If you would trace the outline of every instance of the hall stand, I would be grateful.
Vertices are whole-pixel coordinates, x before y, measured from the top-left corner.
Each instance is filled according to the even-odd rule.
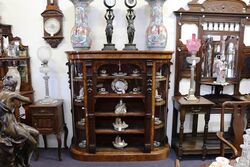
[[[197,28],[196,36],[201,40],[201,47],[197,55],[202,60],[196,65],[195,80],[195,90],[196,96],[204,98],[208,101],[210,110],[205,113],[205,127],[209,122],[210,114],[220,114],[221,104],[225,101],[233,100],[234,101],[241,100],[238,96],[242,97],[239,90],[240,81],[244,78],[250,78],[250,71],[249,67],[250,59],[250,47],[243,44],[245,27],[250,24],[249,20],[250,12],[250,6],[243,1],[235,0],[228,1],[226,0],[206,0],[201,4],[194,0],[190,2],[189,1],[187,10],[181,8],[175,12],[176,18],[176,44],[175,77],[175,86],[173,102],[174,104],[174,111],[172,147],[176,150],[178,159],[181,159],[183,155],[188,155],[192,154],[201,155],[205,159],[207,154],[219,154],[219,142],[214,133],[207,131],[207,127],[204,128],[205,132],[195,133],[194,132],[199,122],[198,115],[202,110],[203,106],[198,103],[192,102],[188,104],[189,108],[185,112],[181,112],[183,118],[185,118],[186,113],[192,113],[193,121],[194,127],[193,125],[192,133],[184,133],[182,137],[182,132],[186,130],[181,127],[178,133],[178,123],[177,116],[181,109],[182,108],[177,106],[184,106],[178,100],[180,96],[185,96],[180,93],[180,82],[184,79],[190,78],[190,67],[185,58],[191,55],[188,52],[187,48],[183,39],[187,32],[185,28],[191,25]],[[220,84],[216,83],[216,77],[213,72],[215,62],[219,59],[218,55],[225,56],[225,59],[228,65],[228,70],[226,74],[226,84]],[[233,89],[233,95],[224,94],[223,90],[227,86],[231,86]],[[202,95],[201,91],[204,86],[211,88],[211,94]],[[231,113],[233,109],[227,108],[225,112]],[[204,143],[206,143],[206,147],[204,147]],[[190,32],[190,39],[192,34]],[[203,141],[204,138],[208,139]]]

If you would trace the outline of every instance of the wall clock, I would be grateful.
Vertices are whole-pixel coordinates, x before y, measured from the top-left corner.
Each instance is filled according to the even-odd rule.
[[[55,48],[60,44],[64,37],[63,36],[63,14],[58,5],[58,0],[47,0],[47,5],[45,11],[41,14],[43,18],[43,23],[44,37],[43,37],[46,42],[53,48]]]

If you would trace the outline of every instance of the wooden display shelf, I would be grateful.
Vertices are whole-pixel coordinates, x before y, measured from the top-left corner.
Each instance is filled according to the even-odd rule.
[[[165,128],[164,127],[164,123],[162,123],[158,125],[153,126],[155,127],[155,129]]]
[[[113,112],[112,113],[110,112],[96,112],[95,115],[97,117],[132,117],[130,116],[135,117],[141,117],[145,116],[145,113],[143,112],[130,112],[117,114]]]
[[[185,135],[185,140],[182,145],[182,154],[185,155],[198,155],[198,154],[202,155],[203,151],[203,138],[202,134],[198,134],[196,137],[189,135]],[[219,140],[213,137],[210,137],[206,142],[206,154],[211,154],[209,155],[216,154],[220,155],[220,144]],[[173,138],[172,141],[172,146],[176,151],[177,153],[179,150],[179,142],[178,138]],[[232,153],[229,147],[225,145],[226,150],[225,153]]]
[[[133,94],[129,93],[121,94],[111,93],[107,93],[109,94],[98,94],[93,97],[98,98],[144,98],[146,97],[142,94]]]
[[[74,77],[73,81],[78,82],[83,82],[83,78],[75,77]]]
[[[71,145],[70,151],[73,158],[76,159],[84,161],[146,161],[161,160],[166,159],[167,155],[168,156],[170,151],[170,147],[167,145],[161,147],[155,148],[149,153],[145,153],[143,152],[143,148],[137,148],[137,147],[121,149],[121,150],[113,148],[97,148],[97,150],[95,154],[88,153],[88,151],[77,147],[75,145]]]
[[[160,101],[157,101],[155,102],[155,106],[162,106],[166,104],[166,101],[164,100]]]
[[[80,106],[81,107],[82,106],[83,108],[84,104],[83,102],[78,102],[74,101],[74,105],[76,106]]]
[[[142,80],[144,78],[140,75],[141,76],[129,76],[131,75],[123,76],[112,76],[111,75],[107,76],[103,77],[105,76],[99,76],[98,75],[97,80],[110,80],[111,78],[111,80],[119,78],[119,79],[123,79],[127,80],[136,79]]]
[[[161,77],[163,78],[156,78],[156,81],[166,81],[168,79],[165,77]]]
[[[123,131],[117,131],[113,129],[96,129],[95,132],[97,134],[144,134],[144,129],[126,129]]]
[[[0,56],[0,60],[3,61],[20,61],[25,60],[26,61],[30,59],[30,57],[20,57],[22,56],[16,57],[4,56]]]
[[[84,126],[83,126],[76,123],[75,127],[78,129],[85,130],[86,129],[84,124]]]

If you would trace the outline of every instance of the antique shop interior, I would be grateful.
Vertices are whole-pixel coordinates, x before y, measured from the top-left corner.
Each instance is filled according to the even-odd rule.
[[[98,0],[27,0],[23,1],[11,0],[0,0],[0,135],[0,167],[38,167],[46,165],[53,166],[91,166],[154,167],[158,166],[177,167],[250,167],[250,38],[250,2],[246,0]]]

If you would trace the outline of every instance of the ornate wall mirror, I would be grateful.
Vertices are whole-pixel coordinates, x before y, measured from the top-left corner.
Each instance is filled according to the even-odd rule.
[[[219,59],[223,59],[225,60],[228,67],[226,75],[227,78],[235,78],[237,73],[236,66],[236,61],[238,56],[239,40],[239,36],[237,35],[225,35],[221,34],[223,35],[204,35],[203,38],[202,59],[203,60],[201,66],[201,77],[204,78],[215,78],[216,76],[216,67],[215,65],[218,60]]]

